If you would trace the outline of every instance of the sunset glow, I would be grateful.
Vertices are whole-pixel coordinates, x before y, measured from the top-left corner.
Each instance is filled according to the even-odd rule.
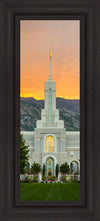
[[[52,51],[52,60],[51,71],[53,80],[56,81],[56,96],[61,97],[67,99],[80,99],[80,25],[79,21],[74,21],[76,20],[71,21],[67,20],[68,21],[54,21],[50,20],[46,21],[27,21],[23,20],[20,24],[20,95],[23,97],[33,97],[36,99],[44,99],[44,83],[48,80],[49,74],[49,51]]]

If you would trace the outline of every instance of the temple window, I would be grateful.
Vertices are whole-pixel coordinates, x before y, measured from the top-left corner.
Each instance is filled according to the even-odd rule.
[[[52,136],[48,136],[46,139],[46,152],[51,152],[49,153],[54,152],[54,137]]]

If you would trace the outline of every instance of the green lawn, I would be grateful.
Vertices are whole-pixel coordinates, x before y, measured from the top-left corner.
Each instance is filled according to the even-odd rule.
[[[59,184],[53,183],[21,183],[20,186],[20,200],[23,201],[79,201],[80,199],[80,184],[78,183],[71,183],[73,184],[68,183],[64,184],[65,183],[57,183]]]

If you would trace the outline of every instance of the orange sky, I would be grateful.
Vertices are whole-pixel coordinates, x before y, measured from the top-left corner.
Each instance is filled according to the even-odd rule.
[[[62,97],[66,99],[80,99],[80,29],[80,25],[79,21],[68,21],[70,20],[64,21],[35,21],[22,20],[20,26],[20,84],[20,93],[22,97],[33,97],[37,99],[44,99],[44,83],[48,80],[49,72],[49,51],[52,50],[52,65],[51,69],[52,75],[53,80],[56,81],[56,97]]]

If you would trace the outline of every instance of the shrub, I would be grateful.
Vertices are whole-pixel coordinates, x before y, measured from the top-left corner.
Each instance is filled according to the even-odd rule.
[[[74,183],[74,181],[72,177],[68,182],[69,183]]]
[[[56,178],[56,176],[50,176],[49,175],[48,180],[54,181]]]
[[[33,162],[35,163],[31,165],[31,172],[32,174],[36,174],[37,173],[38,174],[41,170],[41,165],[37,163]]]
[[[69,164],[68,166],[67,162],[66,162],[60,166],[60,169],[61,173],[65,174],[69,172]]]
[[[48,176],[48,180],[52,180],[52,176]]]
[[[47,179],[46,178],[43,174],[42,179],[43,180]]]
[[[66,176],[62,176],[64,177],[61,177],[61,179],[65,184],[66,182]]]
[[[38,181],[37,177],[35,175],[33,178],[33,183],[37,183]]]
[[[74,183],[78,183],[78,176],[74,176]]]
[[[26,170],[26,172],[29,176],[31,173],[31,168],[29,166]]]
[[[56,178],[56,176],[52,176],[52,177],[53,182]]]
[[[29,178],[27,177],[21,182],[27,183],[31,183],[33,181]]]

